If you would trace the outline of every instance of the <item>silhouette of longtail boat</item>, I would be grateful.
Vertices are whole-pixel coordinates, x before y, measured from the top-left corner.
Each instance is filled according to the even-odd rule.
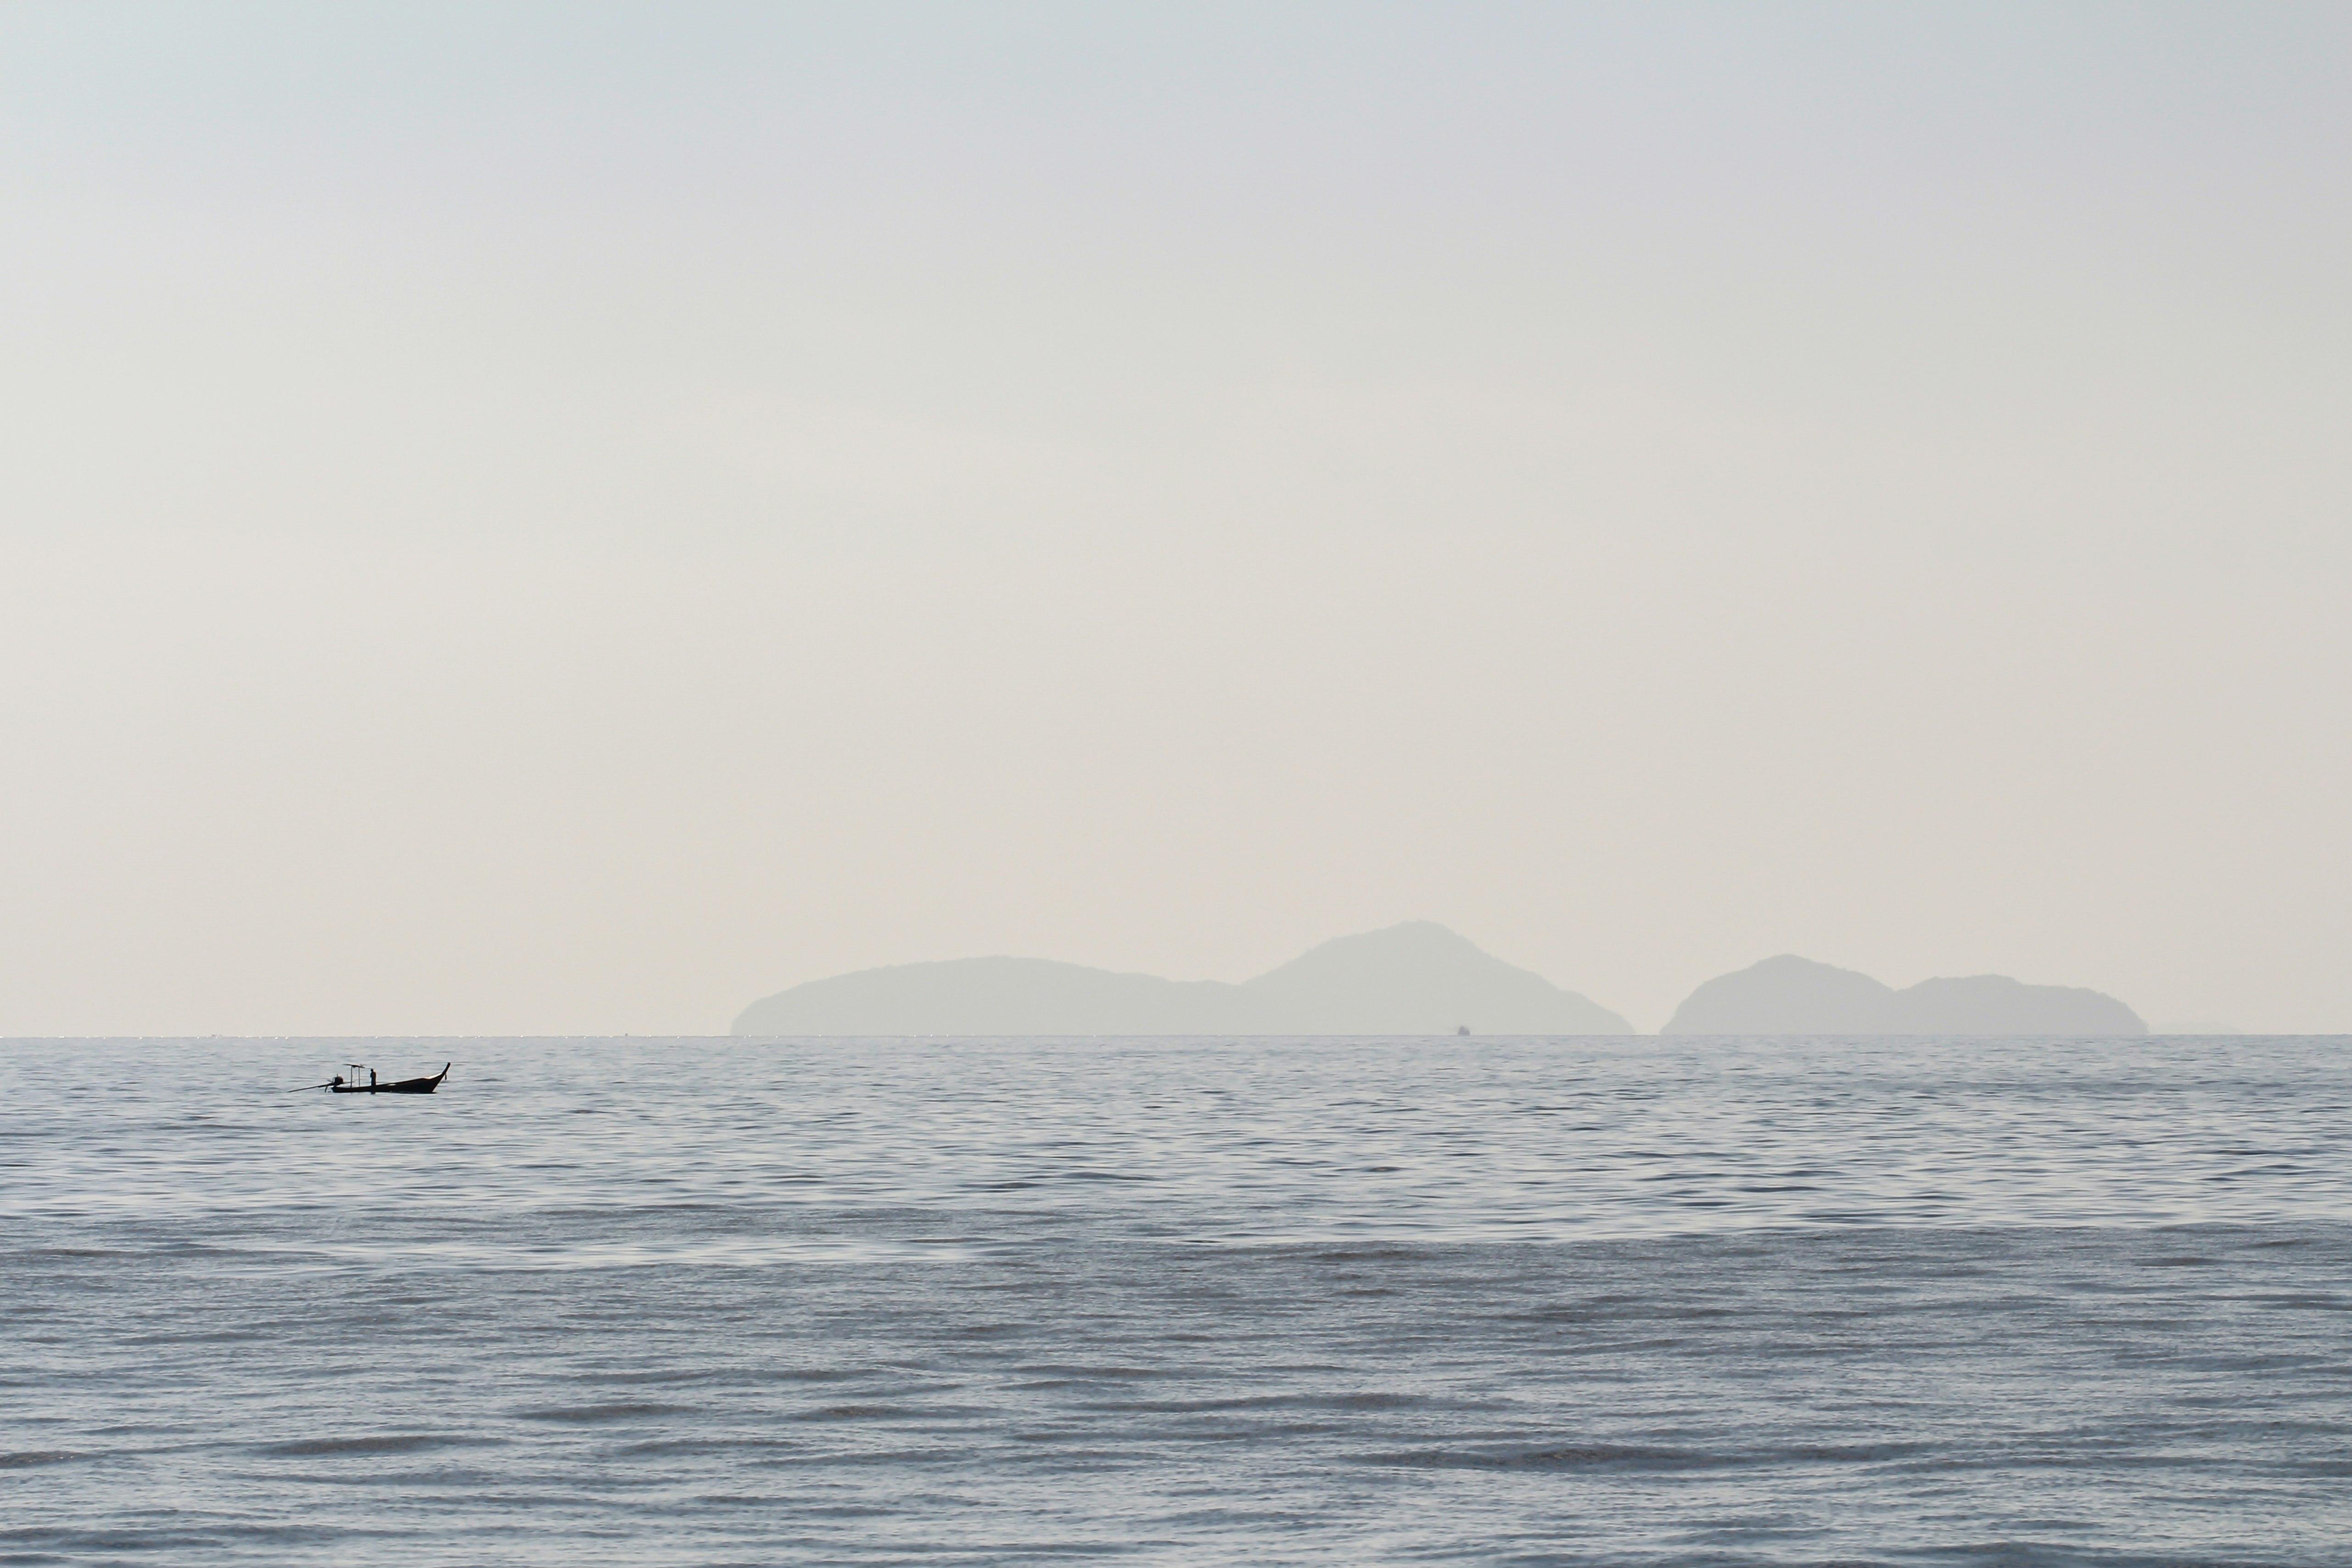
[[[386,1083],[379,1082],[374,1070],[359,1064],[347,1064],[352,1075],[348,1080],[340,1075],[332,1079],[326,1087],[333,1093],[381,1093],[429,1094],[434,1092],[449,1072],[451,1064],[446,1064],[438,1074]],[[366,1082],[360,1081],[361,1073],[366,1073]]]

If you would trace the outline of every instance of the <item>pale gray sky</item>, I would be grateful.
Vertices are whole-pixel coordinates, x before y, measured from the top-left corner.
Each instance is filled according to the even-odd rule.
[[[1428,917],[1653,1027],[1704,978],[1789,950],[1888,980],[1990,971],[2112,991],[2147,1014],[2276,1029],[2352,1029],[2352,10],[2337,5],[438,5],[14,4],[0,27],[0,1033],[718,1031],[751,997],[852,967],[997,952],[1237,980],[1336,934]]]

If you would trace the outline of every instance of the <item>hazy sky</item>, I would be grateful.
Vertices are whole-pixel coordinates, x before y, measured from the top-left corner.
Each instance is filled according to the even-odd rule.
[[[1237,980],[1332,935],[1427,917],[1654,1028],[1699,980],[1787,950],[1905,983],[1980,971],[2111,990],[2151,1018],[2352,1029],[2352,8],[2335,5],[141,5],[18,2],[0,29],[0,1033],[709,1031],[784,984],[875,963],[1000,952]]]

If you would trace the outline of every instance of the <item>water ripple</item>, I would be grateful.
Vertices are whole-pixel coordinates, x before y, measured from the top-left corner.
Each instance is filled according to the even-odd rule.
[[[2308,1564],[2338,1562],[2352,1523],[2352,1063],[2346,1041],[484,1041],[366,1047],[394,1070],[457,1063],[443,1094],[409,1099],[277,1094],[349,1060],[346,1041],[13,1042],[0,1048],[0,1562],[268,1563],[1155,1563]]]

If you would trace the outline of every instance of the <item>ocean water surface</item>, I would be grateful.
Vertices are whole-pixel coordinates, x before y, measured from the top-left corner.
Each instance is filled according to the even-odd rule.
[[[2352,1040],[2278,1038],[2078,1040],[1302,1040],[0,1041],[0,1563],[1509,1563],[2323,1564],[2352,1562]],[[290,1095],[358,1056],[392,1079],[456,1065],[435,1097]]]

